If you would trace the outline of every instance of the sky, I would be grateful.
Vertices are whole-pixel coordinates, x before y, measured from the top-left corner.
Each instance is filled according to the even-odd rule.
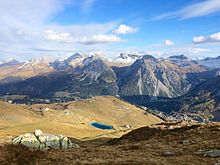
[[[51,58],[64,58],[76,52],[85,53],[93,52],[107,57],[112,58],[123,52],[128,53],[135,53],[142,52],[153,55],[157,57],[166,57],[171,55],[184,54],[189,57],[195,59],[207,57],[220,56],[220,0],[121,0],[36,0],[0,0],[0,60],[5,60],[12,58],[23,61],[31,58],[38,57],[47,56]]]

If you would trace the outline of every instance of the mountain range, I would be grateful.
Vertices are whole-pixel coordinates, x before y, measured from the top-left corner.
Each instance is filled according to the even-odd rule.
[[[48,99],[55,98],[60,100],[82,98],[89,98],[94,96],[105,95],[119,96],[128,101],[137,104],[147,106],[154,109],[156,101],[156,108],[161,107],[161,100],[169,100],[166,108],[163,107],[162,111],[171,112],[171,107],[178,102],[178,106],[180,112],[185,111],[191,111],[192,108],[184,108],[185,105],[191,106],[190,98],[194,95],[193,91],[201,91],[197,89],[203,84],[217,81],[220,72],[219,57],[213,58],[208,58],[201,60],[192,60],[183,55],[174,55],[167,58],[156,58],[151,55],[139,55],[122,53],[112,61],[110,61],[98,55],[88,55],[76,53],[66,59],[62,60],[51,60],[47,58],[33,59],[24,63],[13,60],[0,64],[0,96],[11,95],[23,95],[29,98],[41,98]],[[216,96],[214,91],[218,90],[218,85],[212,84],[213,88],[209,98]],[[201,88],[206,92],[206,88]]]

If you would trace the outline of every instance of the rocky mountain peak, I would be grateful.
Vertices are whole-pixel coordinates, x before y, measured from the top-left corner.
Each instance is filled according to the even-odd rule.
[[[103,58],[96,54],[92,55],[91,55],[87,57],[83,60],[83,64],[86,65],[87,65],[92,62],[96,61],[103,62],[105,61]]]
[[[76,53],[66,59],[68,62],[72,62],[71,61],[84,58],[84,56],[78,53]]]
[[[140,66],[138,67],[142,66],[144,67],[147,66],[151,66],[159,63],[160,60],[156,58],[151,55],[143,55],[142,58],[136,60],[132,65],[137,66],[135,67]]]
[[[84,55],[77,53],[74,54],[66,59],[62,60],[58,60],[51,63],[50,64],[52,67],[58,70],[65,70],[69,68],[75,68],[81,65],[82,65],[83,60],[86,58]]]
[[[120,58],[125,59],[131,58],[132,59],[136,59],[140,58],[140,55],[135,54],[131,54],[121,53],[119,56]]]
[[[141,58],[141,55],[136,54],[132,54],[122,53],[112,61],[115,63],[119,63],[123,64],[128,63],[130,64],[136,61],[136,60]]]
[[[142,58],[145,59],[151,59],[155,60],[156,58],[155,57],[151,55],[145,54],[145,56],[144,54]]]
[[[180,54],[182,55],[177,55],[171,56],[167,59],[174,60],[188,60],[188,57],[184,56],[186,55]]]

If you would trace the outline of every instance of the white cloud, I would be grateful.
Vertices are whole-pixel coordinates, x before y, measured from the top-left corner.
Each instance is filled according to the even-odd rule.
[[[207,38],[204,36],[198,36],[193,38],[193,42],[198,43],[200,43],[206,41]]]
[[[65,32],[67,33],[60,33],[53,31],[55,30],[48,29],[50,30],[47,30],[44,32],[45,36],[44,34],[45,39],[52,41],[64,42],[69,43],[74,41],[71,35],[72,34]]]
[[[114,33],[117,34],[125,34],[136,33],[138,31],[137,28],[135,28],[122,24],[115,30],[114,29]]]
[[[216,42],[220,42],[220,32],[218,32],[213,34],[212,34],[208,36],[197,36],[193,38],[193,42],[196,43],[205,43]]]
[[[211,40],[219,42],[220,40],[220,32],[210,35]]]
[[[81,43],[85,44],[86,45],[102,44],[107,43],[121,42],[122,41],[121,38],[118,37],[114,35],[104,35],[100,34],[98,35],[94,35],[91,37],[83,37],[81,41]]]
[[[155,17],[154,20],[169,19],[179,18],[182,19],[187,19],[204,16],[214,14],[220,12],[220,0],[206,0],[186,6],[179,10],[178,11],[166,13]]]
[[[100,43],[104,43],[119,42],[121,39],[109,35],[112,31],[118,27],[118,22],[114,21],[105,23],[93,23],[80,25],[76,24],[68,25],[60,25],[56,22],[51,22],[56,15],[67,7],[81,7],[77,5],[83,5],[82,2],[75,0],[37,0],[39,1],[22,0],[16,1],[12,0],[2,1],[0,0],[0,20],[1,24],[0,29],[0,58],[6,59],[10,57],[18,59],[22,59],[30,58],[36,56],[42,56],[50,54],[64,54],[76,51],[82,50],[87,51],[87,50],[96,49],[95,45],[92,47],[85,47],[85,44],[89,44],[89,39],[91,44],[96,44],[95,40]],[[85,8],[89,9],[94,2],[90,1],[85,1],[84,6]],[[84,43],[81,42],[83,37],[86,37],[88,41]],[[100,35],[107,36],[101,38]]]
[[[170,46],[174,45],[174,42],[170,40],[165,40],[164,43],[166,46]]]

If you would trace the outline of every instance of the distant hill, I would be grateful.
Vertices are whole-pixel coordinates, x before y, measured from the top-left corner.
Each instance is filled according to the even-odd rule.
[[[7,135],[5,134],[14,136],[39,129],[45,132],[49,132],[55,134],[62,134],[69,137],[81,139],[85,138],[90,139],[102,137],[118,137],[127,132],[132,130],[143,126],[163,122],[155,116],[140,109],[135,106],[128,103],[122,101],[114,97],[108,97],[97,97],[90,99],[82,101],[69,102],[61,104],[45,104],[33,105],[29,107],[21,105],[12,105],[4,102],[0,102],[0,136]],[[98,122],[106,124],[111,125],[116,129],[114,130],[101,130],[89,125],[93,122]]]

